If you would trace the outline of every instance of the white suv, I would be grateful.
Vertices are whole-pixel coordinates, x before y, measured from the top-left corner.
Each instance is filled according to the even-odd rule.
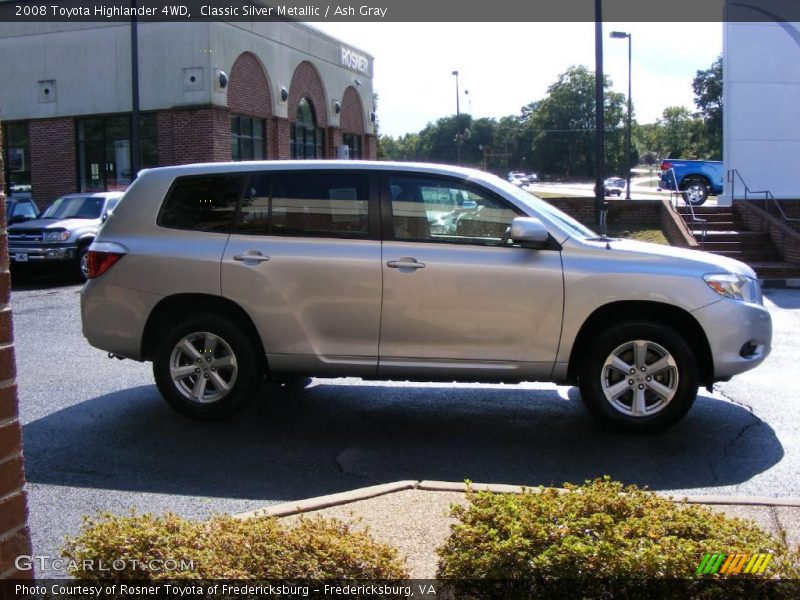
[[[225,418],[257,394],[265,376],[359,376],[364,378],[517,382],[531,380],[578,384],[589,410],[606,424],[617,429],[653,431],[668,427],[688,412],[700,385],[708,386],[759,365],[770,351],[771,322],[753,271],[740,262],[701,252],[601,237],[534,196],[494,176],[479,171],[429,164],[337,161],[210,163],[143,171],[89,249],[89,280],[82,292],[83,331],[91,344],[119,357],[152,361],[158,389],[172,406],[188,416],[205,419]]]

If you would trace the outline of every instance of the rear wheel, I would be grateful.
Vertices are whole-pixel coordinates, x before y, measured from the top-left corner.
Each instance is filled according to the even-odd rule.
[[[684,201],[688,204],[696,206],[702,205],[707,199],[710,193],[710,188],[707,180],[697,177],[693,177],[685,179],[681,187],[683,194]]]
[[[698,376],[695,357],[690,347],[682,337],[663,325],[648,320],[612,326],[599,335],[586,354],[579,374],[581,395],[592,414],[610,429],[633,432],[653,432],[667,429],[683,417],[692,405],[698,391]]]
[[[199,314],[188,317],[165,333],[154,354],[153,371],[157,386],[162,395],[174,409],[188,417],[200,420],[219,420],[229,417],[243,408],[259,391],[263,378],[261,364],[257,359],[255,349],[249,338],[237,323],[225,317],[212,314]]]

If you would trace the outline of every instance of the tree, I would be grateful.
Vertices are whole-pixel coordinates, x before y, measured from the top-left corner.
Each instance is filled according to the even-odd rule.
[[[566,177],[592,177],[595,169],[595,75],[584,66],[572,66],[548,88],[548,96],[529,107],[530,115],[524,123],[532,131],[532,153],[533,161],[539,170]],[[620,171],[624,164],[624,145],[625,99],[623,95],[608,91],[611,85],[610,79],[606,78],[604,85],[605,90],[606,156],[610,170]]]
[[[721,54],[707,70],[698,70],[692,84],[695,97],[694,102],[698,109],[698,115],[702,120],[703,126],[702,130],[703,136],[700,145],[700,151],[710,158],[720,160],[722,156],[722,124],[723,102],[723,76],[722,57]]]
[[[665,108],[657,124],[656,149],[662,158],[694,158],[698,155],[696,143],[700,122],[685,106],[673,106]]]

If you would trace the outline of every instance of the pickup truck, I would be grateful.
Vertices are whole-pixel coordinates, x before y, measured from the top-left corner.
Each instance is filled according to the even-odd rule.
[[[8,251],[12,266],[17,273],[22,273],[21,269],[49,265],[55,268],[70,269],[84,282],[88,276],[87,252],[89,246],[106,220],[123,196],[122,192],[111,192],[85,193],[69,194],[58,199],[36,219],[11,225],[7,228],[8,240]]]
[[[677,182],[677,190],[683,191],[683,196],[686,203],[699,206],[703,204],[710,194],[719,195],[723,190],[723,163],[719,161],[668,159],[661,162],[661,186],[666,189],[675,190]]]

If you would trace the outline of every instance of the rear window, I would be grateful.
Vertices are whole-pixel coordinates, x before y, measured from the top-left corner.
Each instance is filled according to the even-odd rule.
[[[162,227],[212,232],[229,232],[232,227],[240,192],[242,178],[241,174],[194,176],[178,178],[173,185],[163,206],[157,222]]]

